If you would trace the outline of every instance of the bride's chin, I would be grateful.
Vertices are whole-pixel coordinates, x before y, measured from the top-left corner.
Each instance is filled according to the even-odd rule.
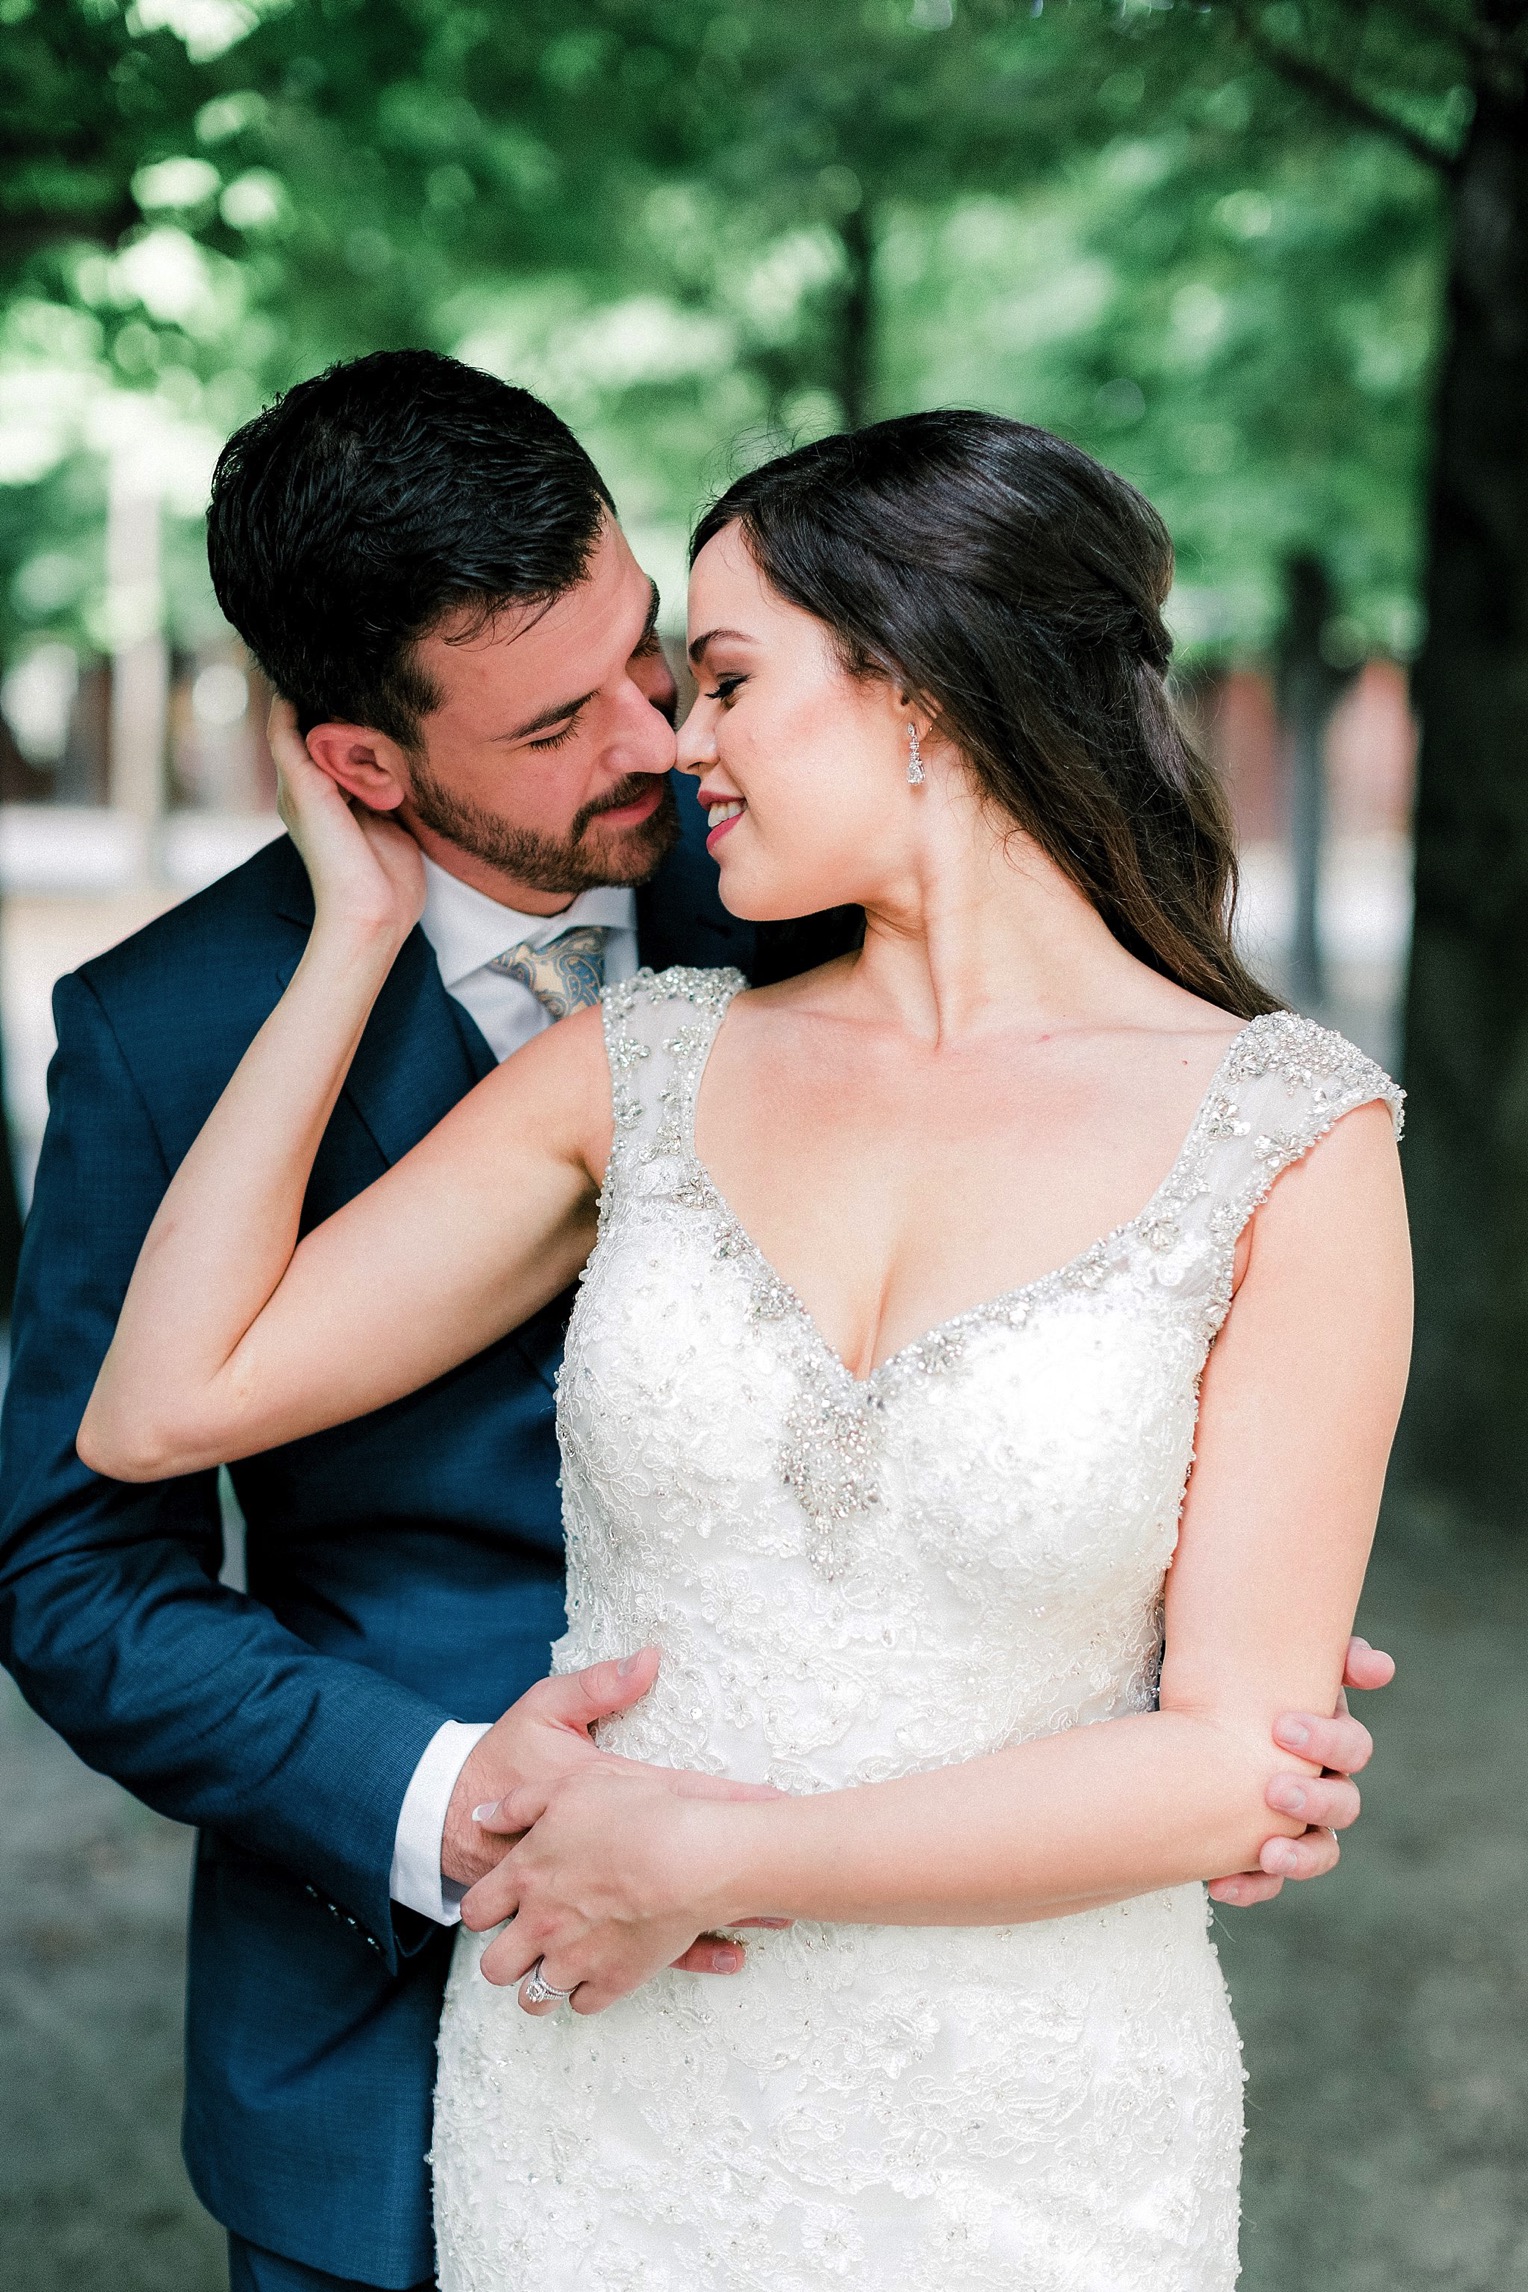
[[[819,897],[816,892],[787,886],[765,889],[756,885],[728,882],[725,869],[718,887],[722,906],[739,920],[756,923],[797,921],[848,903],[852,895],[829,893]]]
[[[792,855],[784,855],[785,864],[762,863],[756,835],[753,850],[732,851],[732,837],[722,837],[718,851],[719,895],[726,910],[740,920],[756,923],[792,922],[856,902],[862,894],[856,884],[836,881],[840,871],[831,861],[813,874],[789,863]],[[805,856],[812,861],[820,855],[815,852]]]

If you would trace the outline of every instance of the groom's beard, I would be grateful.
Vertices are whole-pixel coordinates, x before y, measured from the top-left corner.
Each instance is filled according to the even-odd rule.
[[[624,830],[600,832],[602,815],[630,805],[651,789],[652,774],[632,774],[575,814],[565,840],[519,828],[472,803],[455,797],[416,759],[412,771],[411,807],[420,822],[445,840],[541,894],[575,894],[604,885],[634,885],[647,881],[674,847],[680,832],[672,778],[664,779],[660,803],[648,819]]]

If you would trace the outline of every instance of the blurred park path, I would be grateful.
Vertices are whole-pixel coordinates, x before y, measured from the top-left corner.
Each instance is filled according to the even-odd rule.
[[[1334,1880],[1291,1890],[1266,1911],[1218,1914],[1221,1955],[1236,2001],[1250,2066],[1243,2292],[1523,2292],[1528,2286],[1528,1807],[1520,1780],[1528,1769],[1528,1673],[1522,1659],[1528,1616],[1528,1553],[1500,1548],[1461,1553],[1406,1551],[1393,1540],[1380,1546],[1360,1614],[1360,1628],[1399,1659],[1399,1681],[1379,1697],[1357,1699],[1380,1744],[1363,1817]]]
[[[148,1812],[111,1783],[91,1773],[25,1708],[10,1681],[0,1674],[0,2284],[9,2292],[217,2292],[226,2284],[223,2239],[190,2192],[178,2152],[183,1942],[190,1834]]]
[[[1381,1743],[1364,1819],[1335,1878],[1252,1913],[1219,1913],[1219,1936],[1251,2064],[1243,2292],[1528,2292],[1528,1924],[1523,1914],[1528,1808],[1518,1780],[1528,1769],[1528,1553],[1418,1554],[1391,1547],[1376,1561],[1361,1621],[1401,1662],[1399,1684],[1365,1706]],[[0,2282],[8,2292],[218,2292],[222,2241],[190,2195],[177,2156],[181,1939],[188,1839],[79,1766],[6,1686],[0,1729]]]

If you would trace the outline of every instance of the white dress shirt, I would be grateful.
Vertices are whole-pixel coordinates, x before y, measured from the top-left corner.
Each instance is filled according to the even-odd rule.
[[[626,887],[598,887],[578,895],[566,909],[553,916],[524,915],[466,884],[426,857],[424,861],[427,890],[420,926],[434,949],[446,990],[467,1010],[500,1061],[553,1022],[545,1009],[523,983],[487,968],[493,959],[521,942],[539,948],[577,925],[605,927],[605,977],[612,984],[631,977],[638,967],[635,893]],[[489,1725],[448,1720],[430,1741],[411,1779],[399,1816],[389,1882],[392,1899],[442,1924],[458,1922],[461,1890],[442,1877],[441,1852],[445,1817],[462,1765]]]

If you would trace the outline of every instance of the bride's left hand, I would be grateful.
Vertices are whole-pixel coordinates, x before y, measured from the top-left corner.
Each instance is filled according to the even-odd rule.
[[[469,1891],[462,1904],[463,1924],[479,1932],[503,1920],[506,1883],[514,1895],[514,1915],[483,1953],[482,1972],[499,1986],[517,1986],[539,1961],[547,1984],[573,1993],[573,2010],[583,2015],[601,2011],[683,1956],[700,1935],[720,1925],[783,1925],[788,1921],[734,1916],[719,1886],[727,1818],[741,1810],[738,1786],[613,1761],[592,1763],[550,1784],[526,1785],[503,1800],[493,1827],[525,1833],[488,1881]],[[523,2006],[527,2012],[546,2013],[556,2006]]]

